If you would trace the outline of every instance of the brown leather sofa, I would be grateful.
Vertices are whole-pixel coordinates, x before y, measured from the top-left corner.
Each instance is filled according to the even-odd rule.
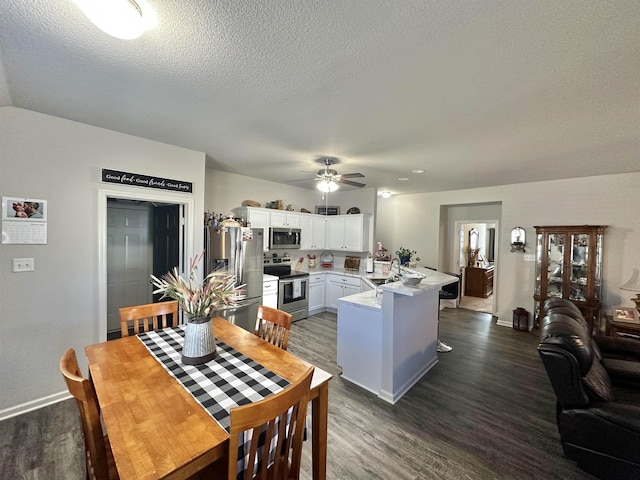
[[[615,384],[626,383],[640,386],[640,341],[631,338],[611,337],[597,334],[592,336],[594,344],[595,353],[601,361]],[[553,298],[547,300],[543,306],[543,316],[541,325],[549,321],[549,313],[569,315],[584,328],[586,333],[590,331],[587,323],[578,307],[569,300],[560,298]]]
[[[545,316],[541,322],[541,334],[538,350],[557,399],[556,419],[562,446],[565,456],[577,462],[578,466],[587,472],[601,479],[640,479],[640,374],[636,380],[631,374],[640,363],[633,359],[633,355],[623,354],[621,359],[606,356],[605,352],[590,335],[584,319],[571,312],[571,308],[564,305],[544,309]],[[610,360],[626,363],[626,374],[610,371],[606,363]],[[632,340],[635,344],[624,347],[635,351],[640,359],[640,341]]]

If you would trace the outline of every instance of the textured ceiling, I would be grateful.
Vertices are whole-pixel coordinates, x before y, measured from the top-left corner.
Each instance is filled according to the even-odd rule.
[[[210,168],[281,182],[313,177],[319,155],[339,156],[338,173],[363,172],[366,185],[398,193],[438,191],[640,170],[640,2],[636,0],[534,1],[318,0],[147,0],[157,13],[158,26],[133,42],[111,38],[92,25],[71,0],[3,0],[0,21],[0,105],[12,105],[205,152]],[[313,182],[292,182],[299,187],[313,187]],[[421,168],[425,174],[410,173]]]

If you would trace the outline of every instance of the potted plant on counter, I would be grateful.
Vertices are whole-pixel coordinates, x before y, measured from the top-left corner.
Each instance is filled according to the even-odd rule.
[[[199,280],[197,273],[197,265],[202,259],[204,252],[190,259],[189,272],[186,278],[179,274],[176,267],[160,278],[151,274],[151,282],[156,288],[153,294],[162,294],[162,298],[170,298],[177,301],[187,318],[182,356],[183,363],[190,365],[198,365],[212,360],[217,355],[211,316],[223,306],[234,305],[244,297],[242,287],[235,285],[236,277],[225,270],[216,270],[208,274],[203,281]]]
[[[404,265],[411,261],[411,257],[418,252],[415,251],[401,246],[396,252],[395,252],[399,259],[401,265]]]

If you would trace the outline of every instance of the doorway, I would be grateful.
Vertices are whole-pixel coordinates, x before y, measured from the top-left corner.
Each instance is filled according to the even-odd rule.
[[[497,241],[496,235],[498,220],[491,221],[459,221],[455,222],[454,256],[456,265],[462,272],[462,281],[460,302],[459,306],[465,309],[492,314],[495,312],[495,296],[494,292],[495,278],[496,249]]]
[[[149,273],[162,275],[175,265],[182,271],[194,250],[194,200],[171,192],[127,192],[106,189],[99,191],[98,206],[99,243],[98,290],[98,302],[99,322],[98,341],[107,340],[107,332],[116,330],[117,309],[120,303],[137,304],[153,302],[152,287],[149,281]],[[127,270],[126,265],[132,266],[131,272],[120,271],[118,283],[131,281],[132,288],[125,287],[120,294],[114,289],[111,270],[114,265],[120,266],[120,270]],[[110,223],[114,220],[109,216],[118,218],[121,224],[116,230],[121,236],[119,241],[122,245],[116,247],[110,236]],[[119,204],[118,208],[111,210],[114,204]],[[117,319],[117,327],[119,331],[119,319]]]
[[[179,229],[180,207],[174,204],[159,204],[155,202],[114,198],[107,198],[107,330],[109,339],[119,338],[120,327],[119,308],[126,306],[139,305],[160,301],[161,295],[152,295],[153,288],[149,281],[151,272],[157,276],[161,276],[180,264],[180,251],[179,247],[180,233]]]

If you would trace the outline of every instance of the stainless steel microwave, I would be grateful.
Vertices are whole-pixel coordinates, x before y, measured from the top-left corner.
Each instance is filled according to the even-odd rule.
[[[297,228],[281,228],[271,227],[269,230],[269,249],[299,249],[301,245],[301,229]]]

